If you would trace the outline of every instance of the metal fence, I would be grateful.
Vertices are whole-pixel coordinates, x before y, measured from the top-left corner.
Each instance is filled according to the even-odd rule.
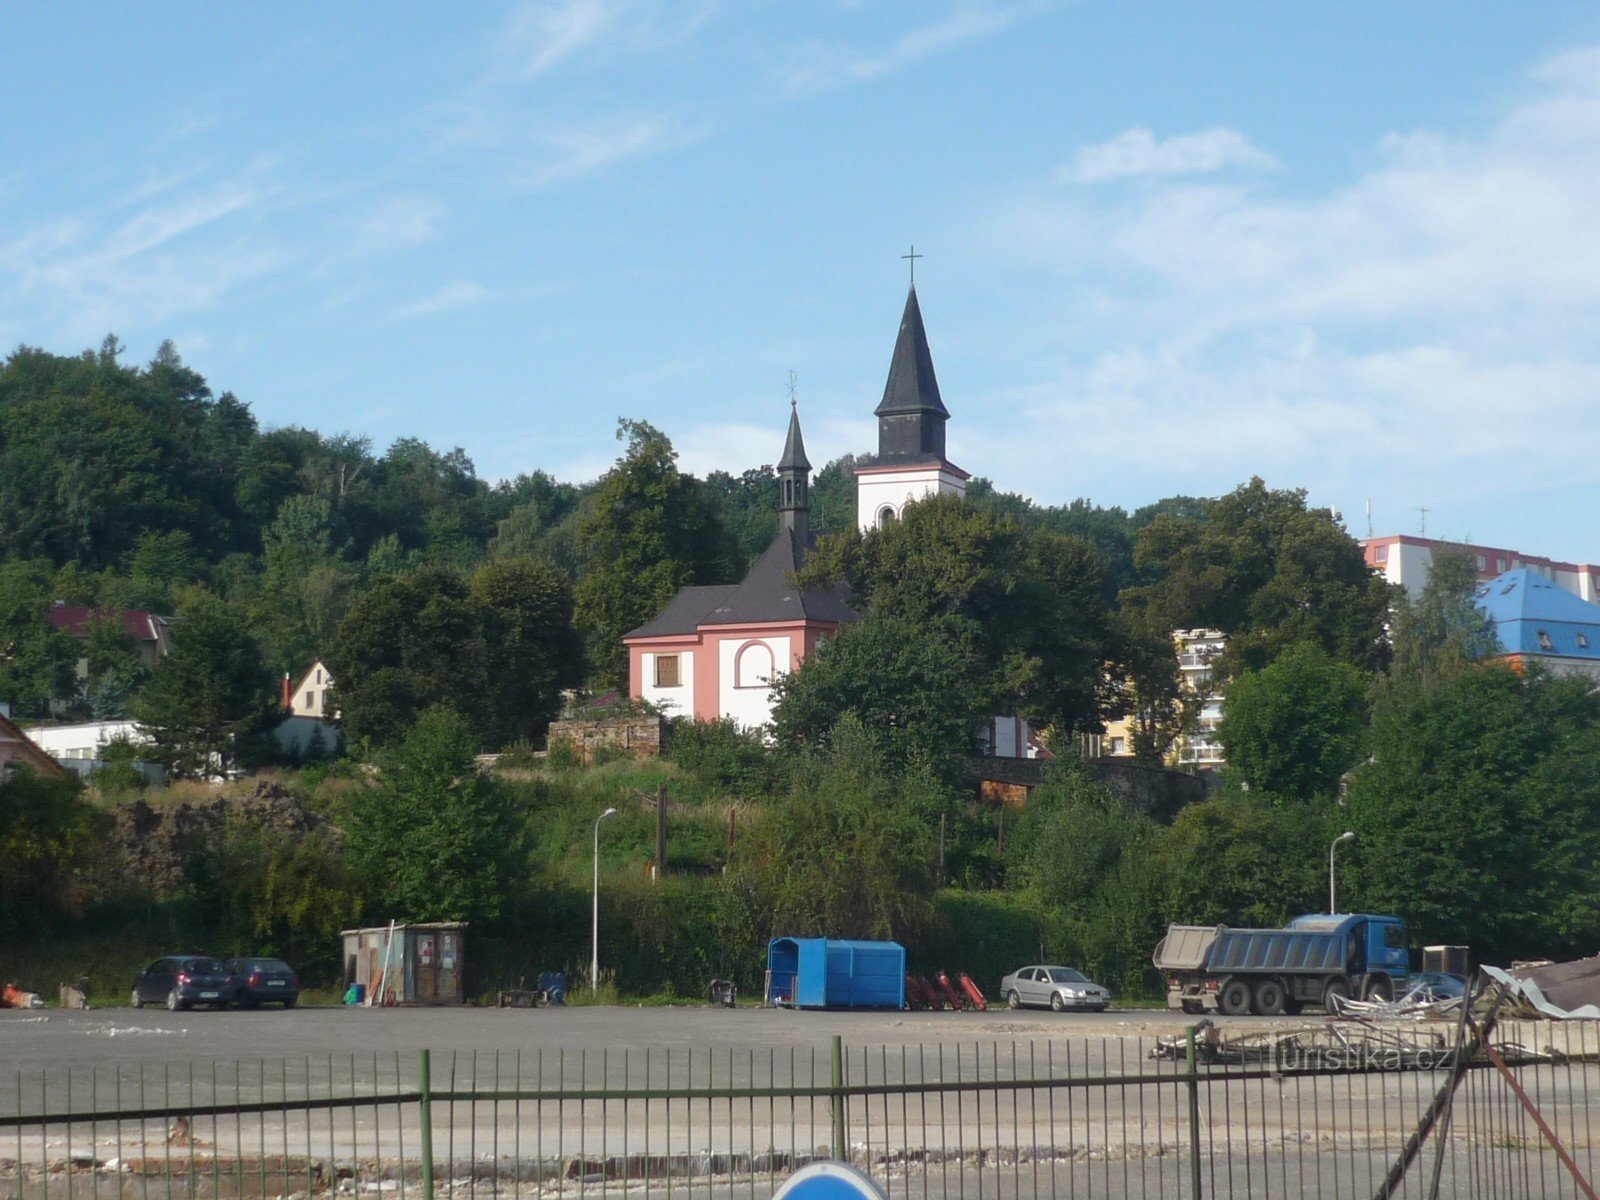
[[[514,1055],[451,1053],[165,1065],[113,1063],[16,1079],[13,1095],[0,1099],[0,1197],[262,1197],[334,1192],[388,1196],[694,1197],[766,1200],[795,1168],[824,1156],[853,1160],[896,1199],[1059,1197],[1584,1196],[1596,1164],[1591,1112],[1600,1098],[1600,1032],[1582,1023],[1503,1028],[1493,1052],[1454,1029],[1330,1024],[1297,1032],[1222,1039],[1205,1026],[1179,1040],[1121,1037],[863,1046],[829,1043],[807,1051],[658,1050],[593,1054],[541,1048]]]

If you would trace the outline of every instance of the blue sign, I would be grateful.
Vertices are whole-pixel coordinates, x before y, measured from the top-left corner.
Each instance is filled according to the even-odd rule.
[[[774,1196],[772,1200],[887,1200],[884,1191],[866,1175],[852,1166],[834,1161],[819,1161],[802,1168],[789,1177]]]

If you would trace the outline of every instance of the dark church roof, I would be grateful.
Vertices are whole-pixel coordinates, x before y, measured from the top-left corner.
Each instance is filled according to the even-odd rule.
[[[947,419],[949,414],[942,402],[914,285],[909,291],[882,400],[874,412],[876,416],[916,413],[926,413]]]
[[[683,588],[654,619],[624,634],[625,639],[683,635],[692,635],[708,613],[736,590],[739,585],[692,586]]]
[[[703,618],[702,624],[715,625],[789,621],[853,622],[858,616],[845,602],[839,589],[798,589],[790,578],[800,567],[810,545],[790,529],[782,529],[741,583]]]
[[[740,584],[734,585],[696,586],[682,589],[656,618],[624,635],[625,639],[693,635],[700,626],[810,621],[843,624],[859,618],[844,600],[843,589],[798,589],[791,580],[809,549],[792,530],[783,529],[763,553]]]

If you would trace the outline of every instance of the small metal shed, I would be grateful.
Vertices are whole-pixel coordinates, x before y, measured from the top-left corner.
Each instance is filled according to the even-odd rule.
[[[904,1008],[905,950],[899,943],[890,942],[781,937],[770,941],[765,1001],[768,1005],[800,1008],[899,1009]]]
[[[458,1004],[464,1002],[464,922],[439,922],[362,928],[342,931],[345,986],[356,985],[376,1004]]]

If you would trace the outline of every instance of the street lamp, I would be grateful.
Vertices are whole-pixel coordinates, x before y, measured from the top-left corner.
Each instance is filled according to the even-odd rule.
[[[595,820],[594,831],[593,885],[593,904],[591,978],[591,992],[598,991],[598,937],[599,915],[599,827],[603,820],[618,813],[616,808],[612,807],[607,809]]]
[[[1335,852],[1338,845],[1356,841],[1356,834],[1352,831],[1347,831],[1333,840],[1330,846],[1329,855],[1329,911],[1331,915],[1337,915],[1335,883]]]

